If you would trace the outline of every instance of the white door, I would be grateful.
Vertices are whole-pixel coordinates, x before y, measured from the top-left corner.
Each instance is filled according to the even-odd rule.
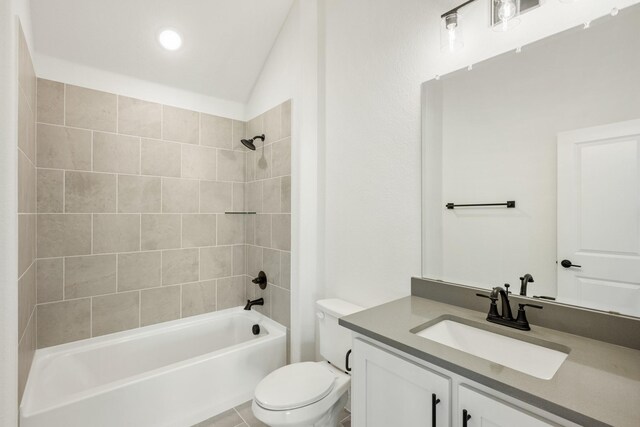
[[[442,427],[450,425],[450,380],[439,374],[357,339],[355,339],[353,349],[354,365],[352,371],[352,424],[356,427],[389,427],[393,426],[412,427]]]
[[[557,280],[559,301],[609,311],[640,316],[640,119],[608,125],[566,132],[558,134],[558,181]]]
[[[549,427],[556,425],[534,415],[515,408],[503,402],[479,392],[465,386],[458,386],[458,410],[454,418],[453,426],[466,427]]]

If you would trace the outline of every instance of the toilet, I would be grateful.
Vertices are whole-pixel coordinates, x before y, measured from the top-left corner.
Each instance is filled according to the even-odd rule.
[[[336,427],[340,421],[339,417],[347,402],[350,382],[350,376],[347,372],[347,354],[351,348],[352,338],[350,331],[338,325],[338,318],[360,311],[364,308],[339,299],[325,299],[316,302],[316,314],[318,318],[318,334],[320,353],[325,360],[320,362],[304,362],[291,364],[278,369],[268,375],[256,387],[252,404],[253,413],[262,422],[272,427],[293,426]]]

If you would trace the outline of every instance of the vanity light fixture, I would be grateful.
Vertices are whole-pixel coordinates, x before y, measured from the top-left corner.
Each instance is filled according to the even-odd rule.
[[[495,31],[504,32],[509,30],[519,24],[520,20],[518,17],[520,6],[520,0],[493,0],[494,16],[497,15],[497,20],[493,27]]]
[[[177,31],[173,29],[168,28],[161,31],[158,35],[158,40],[162,47],[170,51],[174,51],[179,49],[182,45],[182,37]]]

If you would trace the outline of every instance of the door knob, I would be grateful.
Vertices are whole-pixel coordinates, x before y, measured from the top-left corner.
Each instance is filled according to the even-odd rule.
[[[565,259],[561,261],[561,266],[565,268],[569,268],[574,267],[581,268],[581,265],[577,265],[573,264],[570,260]]]

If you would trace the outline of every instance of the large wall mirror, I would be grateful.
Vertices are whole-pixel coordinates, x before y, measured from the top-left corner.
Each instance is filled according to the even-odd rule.
[[[575,28],[523,47],[520,52],[510,52],[423,84],[423,277],[488,289],[510,283],[513,294],[525,289],[528,296],[640,317],[640,6],[634,6],[592,22],[589,29]]]

